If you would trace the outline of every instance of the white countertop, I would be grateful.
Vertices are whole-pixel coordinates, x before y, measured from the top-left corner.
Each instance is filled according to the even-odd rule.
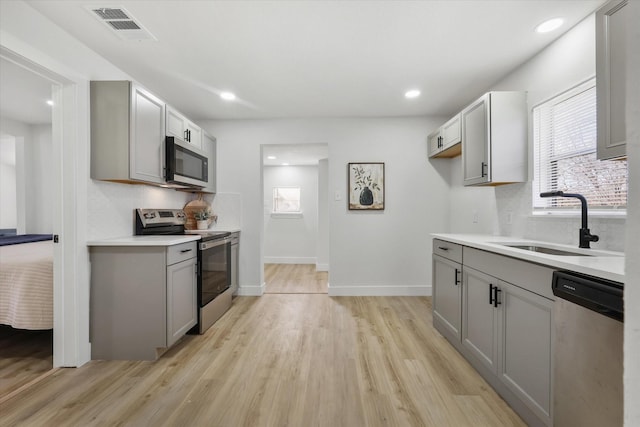
[[[214,226],[212,227],[207,229],[201,230],[185,230],[185,233],[196,234],[200,233],[213,232],[229,232],[233,233],[235,232],[239,232],[242,230],[238,227],[234,226],[229,227],[223,226]]]
[[[624,253],[591,249],[581,249],[573,246],[544,242],[521,238],[485,235],[465,234],[443,234],[435,233],[432,237],[458,244],[507,256],[559,269],[563,269],[624,283],[625,258]],[[592,256],[568,256],[552,255],[504,246],[499,243],[520,244],[535,246],[540,245],[561,250],[594,255]]]
[[[87,243],[87,246],[169,246],[200,240],[201,236],[196,234],[192,235],[162,235],[140,236],[129,236],[91,241]]]

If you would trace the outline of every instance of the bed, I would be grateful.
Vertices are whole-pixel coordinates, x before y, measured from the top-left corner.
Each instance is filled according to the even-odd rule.
[[[40,330],[53,328],[53,251],[51,235],[19,235],[0,237],[0,324],[8,325],[14,328],[21,329]]]

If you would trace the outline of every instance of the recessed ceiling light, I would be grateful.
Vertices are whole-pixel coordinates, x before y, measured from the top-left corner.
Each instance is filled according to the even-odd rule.
[[[47,105],[52,106],[54,105],[54,102],[52,100],[48,100],[46,101]]]
[[[282,163],[282,166],[289,166],[289,163]]]
[[[276,158],[276,156],[270,155],[271,156],[267,156],[267,159],[271,160],[275,160]]]
[[[415,89],[411,89],[413,90],[410,90],[405,93],[405,97],[410,99],[418,97],[421,93],[420,90]]]
[[[535,29],[536,32],[541,33],[545,33],[550,32],[558,28],[563,24],[564,20],[561,18],[554,18],[543,22],[543,23],[539,24]]]
[[[225,100],[231,101],[236,99],[236,95],[230,92],[222,92],[221,94],[220,92],[220,97]]]

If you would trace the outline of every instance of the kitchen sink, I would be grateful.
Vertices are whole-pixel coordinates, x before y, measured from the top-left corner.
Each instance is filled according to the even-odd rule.
[[[531,245],[524,245],[504,244],[503,246],[535,252],[547,254],[551,255],[566,256],[593,256],[592,254],[588,254],[580,252],[574,252],[558,249],[543,246]]]

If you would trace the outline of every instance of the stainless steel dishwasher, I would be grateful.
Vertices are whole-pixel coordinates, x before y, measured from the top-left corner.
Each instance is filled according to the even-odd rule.
[[[556,299],[554,304],[555,330],[554,411],[553,418],[555,427],[623,426],[623,284],[568,271],[556,271],[553,275],[552,289]]]

